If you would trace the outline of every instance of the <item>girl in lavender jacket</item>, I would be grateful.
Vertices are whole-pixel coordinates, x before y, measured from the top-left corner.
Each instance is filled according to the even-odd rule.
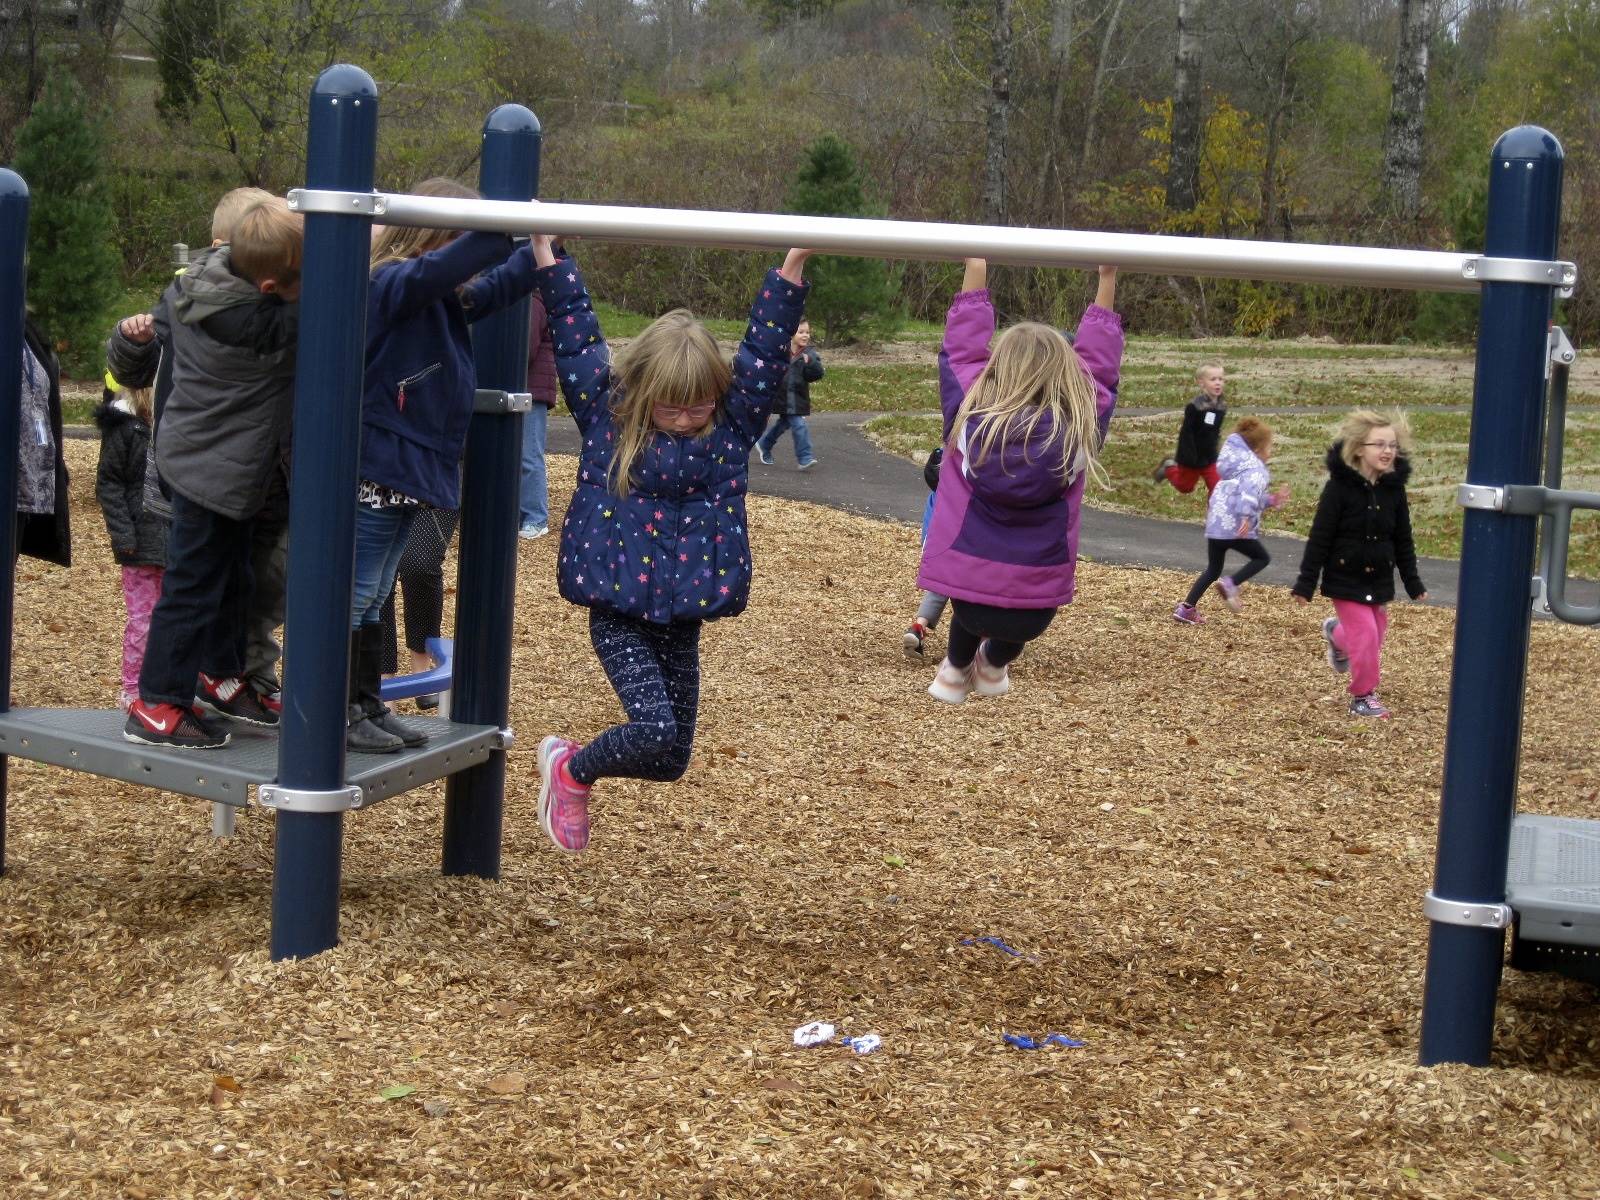
[[[1009,690],[1008,664],[1048,627],[1058,608],[1073,599],[1081,497],[1114,409],[1124,337],[1114,305],[1116,268],[1101,266],[1096,298],[1082,316],[1075,346],[1051,326],[1026,321],[1008,329],[990,346],[997,320],[986,286],[986,261],[968,258],[961,290],[951,302],[939,364],[946,453],[940,476],[940,496],[924,547],[918,587],[951,597],[953,613],[947,653],[928,691],[941,702],[960,703],[970,694],[1001,695]]]
[[[1258,538],[1262,511],[1280,506],[1288,497],[1287,486],[1269,494],[1267,489],[1270,478],[1268,468],[1274,434],[1270,426],[1256,417],[1244,417],[1226,440],[1216,464],[1219,480],[1210,494],[1205,531],[1208,555],[1208,567],[1198,576],[1184,601],[1175,606],[1173,620],[1197,626],[1206,620],[1196,609],[1207,589],[1214,585],[1226,605],[1235,612],[1242,610],[1241,585],[1270,564],[1270,555]],[[1231,549],[1250,560],[1231,575],[1222,574],[1226,556]]]

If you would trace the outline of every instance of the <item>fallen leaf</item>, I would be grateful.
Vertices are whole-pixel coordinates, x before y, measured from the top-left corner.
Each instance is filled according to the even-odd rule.
[[[417,1090],[415,1086],[406,1084],[396,1084],[385,1088],[380,1092],[380,1096],[385,1102],[404,1098],[414,1094]]]
[[[882,860],[885,865],[898,869],[903,869],[906,865],[906,860],[900,855],[896,853],[883,855]]]
[[[510,1001],[503,1000],[495,1002],[490,1009],[498,1016],[509,1019],[518,1015],[521,1010],[520,1006]]]
[[[242,1088],[232,1076],[224,1075],[214,1076],[213,1083],[214,1088],[227,1092],[236,1093],[242,1092]]]
[[[490,1079],[487,1084],[488,1090],[498,1095],[518,1095],[524,1093],[527,1087],[527,1080],[525,1076],[519,1073],[507,1073]]]

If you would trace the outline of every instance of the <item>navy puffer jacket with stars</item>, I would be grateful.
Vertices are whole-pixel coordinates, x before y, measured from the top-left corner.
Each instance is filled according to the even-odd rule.
[[[733,360],[733,381],[709,433],[697,439],[654,432],[635,466],[628,496],[619,498],[609,487],[609,469],[619,436],[611,408],[611,357],[574,260],[566,258],[536,272],[536,285],[546,307],[561,387],[582,436],[578,478],[562,529],[558,579],[561,595],[573,604],[603,608],[653,623],[708,620],[740,614],[747,605],[752,571],[745,507],[749,454],[782,390],[790,342],[802,316],[807,287],[784,280],[776,269],[769,271],[757,292],[745,334]]]

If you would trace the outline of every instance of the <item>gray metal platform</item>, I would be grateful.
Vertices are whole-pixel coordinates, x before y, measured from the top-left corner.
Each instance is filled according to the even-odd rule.
[[[251,805],[250,788],[276,781],[278,750],[277,731],[228,722],[233,737],[228,746],[212,750],[187,750],[139,745],[123,738],[124,714],[116,710],[22,708],[0,715],[0,754],[47,763],[239,807]],[[393,754],[350,754],[347,759],[347,783],[361,788],[360,808],[485,761],[502,740],[494,726],[460,724],[442,719],[406,715],[406,722],[429,733],[427,745]]]
[[[1531,941],[1600,948],[1600,822],[1520,813],[1514,820],[1508,861],[1507,902],[1517,913],[1518,937]]]

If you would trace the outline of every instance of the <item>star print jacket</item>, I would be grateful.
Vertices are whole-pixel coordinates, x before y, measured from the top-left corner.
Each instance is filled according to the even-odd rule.
[[[733,359],[733,381],[710,432],[699,439],[654,432],[635,467],[628,495],[620,498],[607,484],[618,433],[611,410],[611,357],[580,274],[571,258],[536,272],[536,285],[547,309],[561,387],[582,436],[578,478],[562,529],[558,576],[560,594],[570,602],[660,624],[735,616],[747,606],[752,568],[745,509],[749,454],[782,390],[790,342],[802,316],[808,286],[792,284],[770,269],[758,290],[744,337]]]

